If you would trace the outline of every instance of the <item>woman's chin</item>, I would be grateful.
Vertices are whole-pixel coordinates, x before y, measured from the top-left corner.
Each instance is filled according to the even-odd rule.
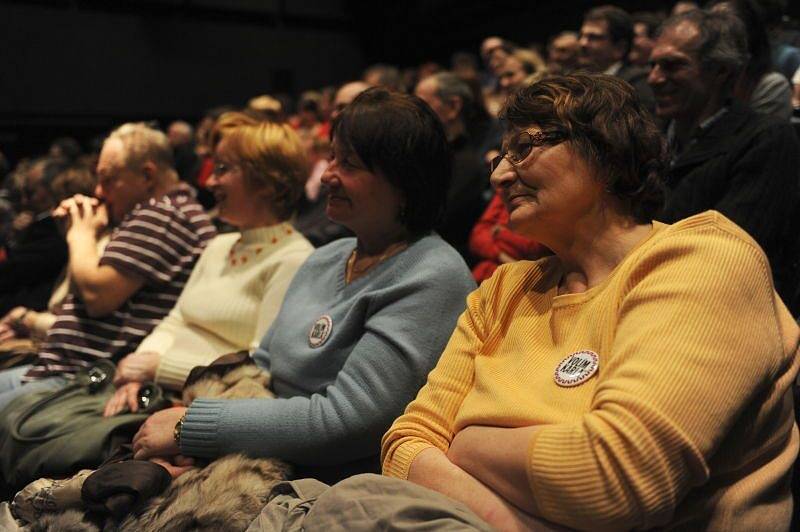
[[[534,233],[536,233],[536,223],[528,217],[521,219],[516,219],[512,216],[511,216],[507,225],[511,231],[517,234],[528,238],[535,239]]]
[[[338,202],[332,203],[329,201],[326,206],[325,212],[328,219],[333,222],[341,225],[345,225],[346,217],[342,207],[344,207]]]
[[[218,206],[217,218],[221,221],[228,225],[239,228],[240,224],[236,216],[231,214],[230,209],[223,206]]]

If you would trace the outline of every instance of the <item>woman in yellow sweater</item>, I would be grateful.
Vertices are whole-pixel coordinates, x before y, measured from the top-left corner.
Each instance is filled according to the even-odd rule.
[[[383,474],[404,479],[455,498],[496,529],[532,529],[547,522],[578,529],[615,530],[661,527],[695,530],[788,530],[792,504],[789,484],[799,442],[790,392],[798,370],[798,327],[773,289],[769,264],[753,238],[717,212],[706,212],[670,226],[653,221],[661,200],[659,182],[664,160],[661,137],[629,85],[603,74],[547,78],[510,96],[503,113],[509,127],[502,154],[493,165],[492,182],[507,204],[512,229],[549,247],[554,257],[503,266],[472,295],[449,343],[423,389],[382,439]]]

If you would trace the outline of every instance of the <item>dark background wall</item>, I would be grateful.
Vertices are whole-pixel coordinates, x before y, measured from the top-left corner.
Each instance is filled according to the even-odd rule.
[[[522,44],[541,42],[562,29],[578,29],[583,11],[603,1],[577,0],[539,1],[499,0],[419,0],[415,1],[345,0],[4,0],[0,4],[0,149],[12,159],[41,152],[55,136],[71,134],[83,141],[125,120],[158,120],[164,125],[174,118],[197,119],[205,109],[222,104],[242,105],[255,94],[298,91],[336,84],[358,77],[365,66],[380,61],[408,67],[430,59],[446,65],[453,51],[464,50],[476,52],[483,37],[496,33]],[[622,1],[613,2],[631,11],[668,9],[674,1]],[[800,15],[800,3],[792,0],[790,9]]]

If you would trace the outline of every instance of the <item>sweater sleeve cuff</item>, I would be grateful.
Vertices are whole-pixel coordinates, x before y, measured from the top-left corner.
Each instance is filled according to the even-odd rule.
[[[534,473],[534,451],[538,438],[544,429],[534,432],[528,447],[527,456],[527,464],[526,471],[529,488],[531,492],[530,501],[536,511],[532,512],[536,515],[541,515],[541,509],[537,498],[538,490],[535,471]]]
[[[167,355],[162,355],[159,362],[155,377],[155,382],[160,385],[169,389],[180,390],[183,386],[186,379],[193,368],[198,365],[202,365],[202,361],[198,361],[184,358],[170,357]]]
[[[180,435],[180,445],[181,453],[186,456],[196,457],[211,458],[219,456],[219,443],[218,439],[219,425],[225,400],[203,399],[196,399],[186,412],[186,417]]]
[[[412,441],[399,445],[393,452],[390,460],[384,464],[383,471],[383,475],[407,480],[411,464],[421,452],[434,446],[428,442],[420,441]]]

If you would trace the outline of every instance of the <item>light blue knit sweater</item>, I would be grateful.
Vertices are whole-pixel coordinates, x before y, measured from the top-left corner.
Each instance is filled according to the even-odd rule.
[[[254,355],[257,364],[271,371],[276,399],[228,400],[196,399],[189,408],[181,435],[181,451],[186,456],[212,457],[239,452],[256,457],[274,457],[309,466],[330,466],[378,454],[381,436],[415,396],[439,358],[465,305],[465,297],[476,287],[467,267],[456,251],[437,236],[432,234],[413,243],[409,248],[383,262],[347,286],[344,279],[347,260],[355,245],[355,238],[340,239],[314,252],[294,277],[278,316]]]

